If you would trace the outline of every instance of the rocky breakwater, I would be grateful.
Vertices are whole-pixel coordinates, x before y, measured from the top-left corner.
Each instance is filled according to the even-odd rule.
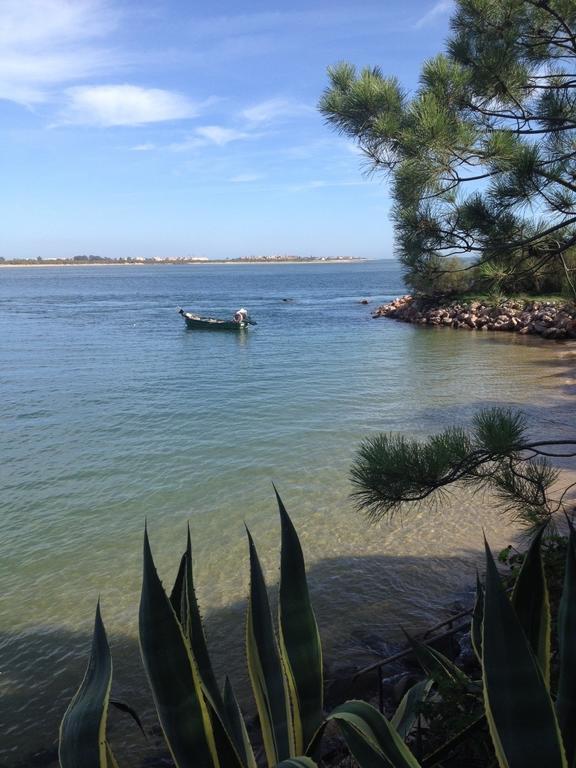
[[[479,301],[434,303],[428,300],[406,295],[378,307],[372,316],[376,318],[381,317],[389,317],[400,321],[431,326],[443,326],[468,330],[489,331],[505,331],[523,334],[534,334],[550,339],[576,338],[576,308],[575,304],[547,301],[529,301],[511,300],[495,305]]]

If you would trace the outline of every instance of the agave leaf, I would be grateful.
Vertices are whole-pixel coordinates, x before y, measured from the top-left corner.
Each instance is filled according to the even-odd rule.
[[[406,637],[414,652],[418,661],[427,675],[435,682],[439,685],[446,683],[455,684],[468,688],[472,683],[469,677],[450,660],[437,650],[423,643],[412,637],[405,632]]]
[[[109,646],[98,603],[96,610],[90,659],[83,679],[78,690],[67,708],[60,726],[59,747],[59,757],[61,768],[107,768],[106,723],[112,676],[112,661]]]
[[[256,762],[246,727],[245,722],[230,682],[227,675],[225,681],[223,700],[231,738],[233,738],[237,749],[244,765],[248,768],[256,768]]]
[[[477,582],[476,597],[472,616],[470,636],[472,647],[479,662],[482,663],[482,629],[484,606],[484,590],[478,574],[477,575]]]
[[[563,590],[559,608],[558,627],[558,637],[560,664],[560,670],[556,706],[559,723],[562,734],[567,755],[568,764],[573,768],[576,764],[576,534],[571,524],[567,552]]]
[[[418,716],[418,710],[419,706],[427,697],[434,683],[433,679],[425,679],[412,686],[404,695],[391,721],[391,725],[393,726],[400,737],[405,741]]]
[[[295,752],[300,755],[307,746],[323,719],[323,668],[321,643],[318,628],[309,595],[304,559],[300,543],[295,529],[279,495],[275,489],[280,514],[282,540],[279,597],[279,626],[280,646],[292,703]]]
[[[317,768],[317,763],[309,757],[303,756],[285,759],[277,765],[276,768]]]
[[[545,527],[541,527],[534,537],[525,558],[515,584],[512,596],[512,603],[529,642],[541,666],[543,677],[548,688],[550,683],[550,647],[551,625],[550,605],[541,551],[541,543]]]
[[[274,629],[265,581],[254,543],[248,530],[250,558],[250,594],[248,604],[246,638],[248,668],[259,716],[265,750],[269,766],[274,766],[279,762],[294,755],[291,739],[292,732],[290,702]]]
[[[170,601],[178,619],[182,624],[182,610],[183,590],[185,581],[187,552],[184,552],[181,558],[178,571],[172,591],[170,595]]]
[[[190,643],[202,682],[211,700],[213,706],[225,722],[225,707],[216,680],[210,658],[201,617],[196,596],[193,578],[192,553],[190,531],[188,527],[182,602],[182,624],[184,632]]]
[[[108,742],[106,742],[106,752],[108,763],[108,768],[119,768],[118,763],[114,755]]]
[[[149,543],[147,532],[145,531],[143,581],[139,615],[140,643],[143,662],[150,684],[159,719],[176,768],[209,768],[217,763],[209,716],[201,691],[200,679],[188,642],[156,571]]]
[[[504,768],[568,768],[553,705],[539,664],[513,607],[506,594],[489,548],[486,543],[486,576],[484,617],[482,643],[483,651],[483,673],[485,712],[499,765]]]
[[[365,702],[351,700],[338,707],[326,718],[326,722],[333,720],[337,723],[351,753],[361,768],[420,768],[420,765],[394,728],[380,712]]]

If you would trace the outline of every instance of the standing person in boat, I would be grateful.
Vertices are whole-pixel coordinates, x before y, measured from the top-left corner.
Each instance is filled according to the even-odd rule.
[[[234,321],[238,323],[247,322],[248,318],[248,311],[244,308],[239,308],[234,315]]]

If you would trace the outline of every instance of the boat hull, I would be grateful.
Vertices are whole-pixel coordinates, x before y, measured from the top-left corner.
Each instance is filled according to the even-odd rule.
[[[187,312],[179,311],[186,323],[187,328],[195,330],[211,330],[232,331],[236,332],[245,330],[248,326],[248,322],[241,322],[229,321],[213,318],[198,316]]]

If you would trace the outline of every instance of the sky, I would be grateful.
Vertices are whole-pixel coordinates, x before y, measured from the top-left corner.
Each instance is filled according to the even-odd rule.
[[[345,59],[359,67],[379,65],[386,75],[396,75],[408,90],[416,87],[422,61],[440,51],[447,35],[452,0],[391,0],[343,2],[336,0],[210,0],[0,0],[0,160],[2,171],[0,255],[5,258],[57,258],[89,253],[107,257],[197,257],[220,258],[270,255],[388,257],[394,255],[389,192],[385,177],[366,176],[366,166],[353,143],[330,130],[316,108],[327,83],[326,67]]]

